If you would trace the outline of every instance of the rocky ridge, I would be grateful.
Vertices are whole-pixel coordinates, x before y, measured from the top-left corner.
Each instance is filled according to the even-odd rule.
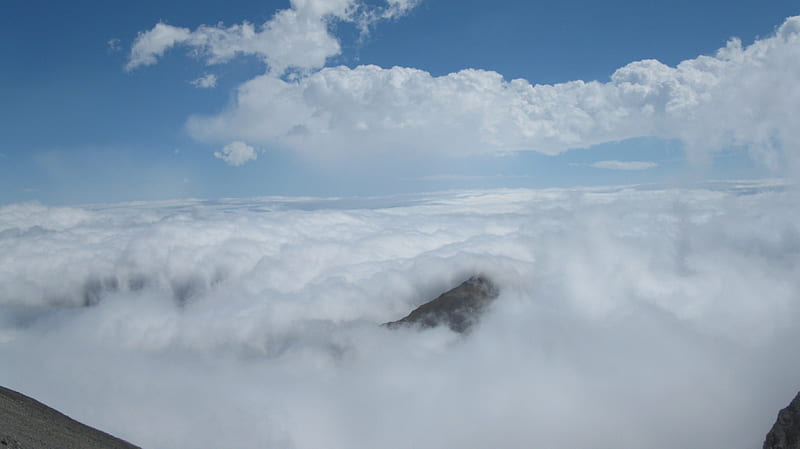
[[[780,411],[776,421],[767,435],[762,449],[800,449],[800,393],[798,393],[788,406]]]
[[[487,307],[499,295],[499,290],[487,277],[480,275],[471,277],[458,286],[442,294],[438,297],[419,306],[408,315],[400,320],[384,323],[388,328],[395,328],[405,325],[414,325],[424,328],[429,328],[441,325],[447,325],[451,330],[461,333],[467,332],[479,319]]]

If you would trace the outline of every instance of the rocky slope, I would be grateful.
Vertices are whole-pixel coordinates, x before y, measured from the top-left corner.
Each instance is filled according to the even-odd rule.
[[[76,421],[61,413],[27,396],[0,386],[0,449],[137,449],[134,445]]]
[[[415,325],[425,328],[434,327],[443,324],[456,332],[462,333],[468,331],[470,327],[476,323],[490,302],[498,296],[499,290],[488,278],[478,275],[470,278],[458,286],[444,293],[438,297],[420,306],[402,319],[383,324],[388,327],[394,328],[404,325]]]
[[[800,392],[797,395],[788,406],[780,411],[776,421],[772,428],[767,435],[762,449],[800,449]]]

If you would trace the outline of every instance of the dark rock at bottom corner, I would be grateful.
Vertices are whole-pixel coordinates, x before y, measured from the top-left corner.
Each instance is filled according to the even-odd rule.
[[[441,325],[446,325],[452,330],[459,333],[465,333],[477,322],[488,306],[499,294],[499,290],[490,279],[483,275],[477,275],[471,277],[456,287],[442,294],[438,297],[421,305],[405,317],[400,320],[384,323],[386,327],[395,328],[405,325],[414,325],[424,328],[429,328]]]
[[[800,393],[798,393],[788,406],[780,411],[776,421],[767,435],[762,449],[800,449]]]
[[[83,424],[34,399],[10,389],[0,386],[0,449],[53,449],[138,449],[138,447],[106,433]]]

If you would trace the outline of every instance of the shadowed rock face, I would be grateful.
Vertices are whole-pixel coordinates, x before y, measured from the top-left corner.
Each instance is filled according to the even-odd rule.
[[[767,435],[762,449],[800,449],[800,393],[799,393],[788,406],[779,412],[777,420]]]
[[[383,324],[391,329],[404,325],[415,325],[425,328],[435,327],[441,324],[447,325],[453,331],[463,333],[476,323],[490,302],[498,296],[499,291],[489,279],[483,276],[473,276],[458,286],[444,293],[435,299],[423,304],[402,319]]]
[[[0,387],[0,449],[128,449],[139,449],[138,447],[98,430],[83,424],[29,397],[4,387]]]

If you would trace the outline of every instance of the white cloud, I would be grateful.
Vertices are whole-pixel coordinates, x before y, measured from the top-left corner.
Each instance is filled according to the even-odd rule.
[[[257,159],[257,154],[254,148],[241,141],[234,141],[223,147],[222,150],[214,153],[215,157],[223,160],[228,164],[234,166],[240,166],[249,161]]]
[[[204,74],[204,75],[194,80],[189,83],[198,88],[212,88],[216,87],[217,83],[217,79],[216,75],[212,74]]]
[[[382,13],[383,18],[394,19],[405,16],[423,0],[387,0],[389,7],[384,11]]]
[[[608,160],[606,161],[598,161],[589,165],[592,167],[597,168],[617,170],[645,170],[654,168],[658,166],[658,164],[654,162],[644,161],[626,161]]]
[[[800,369],[797,353],[800,279],[800,213],[797,193],[777,185],[744,184],[691,190],[588,189],[500,190],[424,195],[384,208],[345,209],[339,200],[266,198],[250,200],[157,202],[57,209],[29,202],[0,208],[0,384],[22,391],[77,418],[148,448],[207,447],[210,442],[235,441],[235,447],[352,448],[466,447],[541,448],[753,448],[762,441],[777,412],[796,392]],[[504,290],[474,334],[461,338],[445,329],[393,332],[376,325],[399,316],[479,270],[492,276]]]
[[[223,63],[238,55],[256,55],[262,58],[275,76],[281,76],[289,67],[304,71],[323,67],[328,58],[339,54],[341,50],[339,39],[330,32],[330,23],[336,21],[355,22],[365,31],[378,20],[394,19],[406,13],[417,4],[417,0],[389,0],[385,6],[370,6],[358,0],[293,0],[289,9],[280,10],[268,21],[260,26],[245,22],[227,27],[202,25],[193,31],[160,23],[150,30],[139,34],[132,47],[127,69],[131,70],[141,66],[152,65],[168,49],[175,45],[184,45],[192,48],[209,64]]]
[[[157,23],[152,30],[145,32],[140,32],[135,41],[131,49],[128,62],[125,68],[129,71],[141,66],[146,66],[155,64],[159,58],[169,49],[177,44],[181,44],[189,39],[191,35],[189,29],[176,27],[163,23]]]
[[[404,67],[382,68],[374,66],[329,67],[288,82],[266,73],[239,86],[234,102],[218,115],[208,117],[194,116],[188,122],[188,129],[196,139],[213,141],[243,139],[265,145],[279,145],[320,158],[335,158],[344,155],[382,152],[462,155],[467,154],[499,154],[527,150],[553,155],[574,148],[644,136],[683,139],[692,159],[702,159],[708,152],[732,146],[747,146],[755,157],[777,167],[782,160],[795,158],[800,131],[791,118],[800,115],[800,41],[800,17],[788,18],[775,34],[744,47],[735,38],[713,56],[701,56],[671,67],[654,60],[637,61],[617,70],[607,83],[575,81],[551,85],[534,85],[523,79],[507,81],[497,72],[471,69],[436,77],[425,71]]]
[[[380,20],[394,20],[405,16],[421,2],[421,0],[386,0],[386,6],[382,8],[360,8],[355,16],[357,24],[363,33],[368,33],[370,27]]]
[[[506,179],[525,178],[529,178],[531,175],[510,175],[502,174],[480,175],[457,174],[451,173],[443,173],[437,174],[409,178],[413,180],[438,181],[466,181],[487,180]]]

